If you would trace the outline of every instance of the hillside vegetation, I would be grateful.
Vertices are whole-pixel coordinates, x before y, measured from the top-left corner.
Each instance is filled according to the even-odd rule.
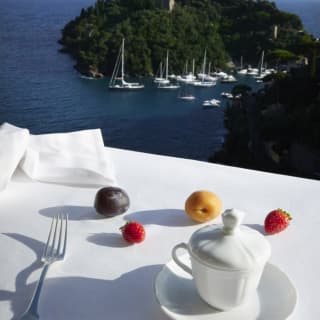
[[[156,5],[154,0],[97,0],[93,6],[82,9],[80,15],[70,22],[63,28],[60,42],[63,46],[63,51],[71,54],[76,61],[76,68],[84,74],[92,70],[107,75],[111,74],[118,52],[122,37],[126,38],[126,72],[132,75],[148,75],[153,74],[164,57],[168,48],[170,57],[170,72],[181,73],[187,60],[195,59],[200,66],[206,47],[208,59],[214,67],[224,68],[229,60],[238,61],[242,55],[245,62],[256,64],[262,49],[268,53],[275,49],[285,49],[294,50],[299,42],[304,41],[308,35],[301,31],[303,27],[298,17],[278,10],[275,4],[267,1],[237,0],[178,0],[171,12]],[[279,35],[277,40],[273,40],[273,33],[274,25],[278,25]]]
[[[265,87],[257,92],[243,92],[241,100],[234,100],[225,112],[225,125],[228,130],[223,148],[217,153],[210,157],[210,161],[219,163],[300,176],[304,177],[320,179],[320,41],[316,40],[302,45],[299,50],[308,60],[308,64],[292,67],[288,73],[275,73],[264,78]],[[237,85],[232,90],[241,89],[241,85]],[[285,57],[284,52],[280,51],[279,56]]]

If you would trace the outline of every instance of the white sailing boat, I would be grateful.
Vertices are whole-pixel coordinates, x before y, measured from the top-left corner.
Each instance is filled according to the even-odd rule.
[[[225,72],[221,71],[217,71],[213,72],[214,77],[216,77],[216,79],[222,78],[227,76],[229,75]]]
[[[259,69],[257,68],[253,68],[249,65],[247,69],[247,73],[245,74],[253,76],[258,75],[259,71]]]
[[[245,68],[243,68],[243,56],[241,56],[240,61],[240,68],[237,72],[238,74],[245,75],[247,74],[247,69]]]
[[[177,79],[180,82],[187,83],[191,83],[196,80],[196,77],[194,75],[194,64],[195,62],[193,58],[192,71],[193,72],[188,72],[188,61],[186,61],[185,73],[181,76],[178,76]]]
[[[264,63],[264,51],[262,51],[261,57],[259,63],[258,69],[258,73],[254,78],[258,80],[262,80],[265,76],[266,74],[264,72],[264,67],[263,69]]]
[[[116,63],[109,84],[109,89],[120,90],[133,90],[140,89],[144,88],[144,85],[139,83],[126,82],[124,78],[125,73],[124,72],[124,43],[125,39],[123,38],[122,40],[122,44],[120,48]],[[119,74],[119,70],[120,72],[121,70],[120,75]]]
[[[267,69],[264,64],[265,64],[264,57],[264,51],[262,51],[262,52],[259,64],[259,70],[258,75],[257,75],[253,78],[257,79],[257,82],[262,82],[262,79],[266,76],[272,73],[273,71],[273,69]]]
[[[253,68],[249,65],[247,69],[247,75],[249,75],[255,77],[259,75],[260,69],[261,68]],[[262,59],[263,61],[264,50],[262,53]],[[262,64],[261,65],[262,67]]]
[[[221,83],[233,83],[237,82],[237,79],[232,75],[227,75],[229,74],[225,75],[227,76],[221,77]]]
[[[163,72],[164,74],[163,69],[162,62],[161,60],[159,67],[159,75],[157,72],[158,78],[157,75],[154,79],[154,83],[163,83],[168,84],[170,81],[167,79],[163,77]]]
[[[211,62],[209,62],[208,67],[208,71],[207,75],[206,73],[200,73],[199,72],[198,77],[202,79],[202,78],[206,81],[216,82],[218,79],[218,77],[216,76],[212,76],[211,73]]]
[[[200,73],[196,76],[202,80],[194,81],[192,83],[193,86],[202,87],[211,87],[216,85],[216,81],[209,80],[206,80],[206,78],[208,79],[208,75],[205,73],[206,67],[206,51],[205,49],[204,56],[202,69],[202,73]]]
[[[174,89],[178,89],[180,86],[177,84],[170,83],[169,79],[168,78],[168,72],[169,66],[168,68],[169,62],[169,53],[167,49],[166,61],[165,68],[165,81],[160,81],[158,85],[158,88],[161,89],[170,89],[170,90]]]

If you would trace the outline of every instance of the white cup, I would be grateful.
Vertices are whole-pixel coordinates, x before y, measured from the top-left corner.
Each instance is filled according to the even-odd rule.
[[[266,262],[269,258],[271,252],[270,245],[261,234],[250,228],[246,227],[238,228],[241,214],[237,211],[233,210],[227,210],[223,217],[224,225],[221,229],[216,226],[207,226],[196,231],[192,236],[188,244],[182,243],[175,246],[172,250],[172,257],[176,264],[193,277],[198,293],[203,300],[213,307],[222,310],[229,310],[242,304],[254,297]],[[190,257],[191,263],[191,267],[187,265],[181,260],[177,254],[178,249],[182,249],[187,251]]]

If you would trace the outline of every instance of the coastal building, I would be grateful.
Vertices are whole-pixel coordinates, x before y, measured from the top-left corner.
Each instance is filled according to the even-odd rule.
[[[170,11],[172,11],[174,7],[175,1],[176,0],[156,0],[156,2],[157,6],[161,8],[165,8],[169,10]]]

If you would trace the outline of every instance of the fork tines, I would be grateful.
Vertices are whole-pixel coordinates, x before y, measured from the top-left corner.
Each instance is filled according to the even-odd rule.
[[[52,221],[48,238],[44,251],[42,258],[42,261],[47,262],[51,262],[57,260],[61,260],[64,258],[66,251],[67,237],[67,233],[68,215],[60,213],[52,218]]]

